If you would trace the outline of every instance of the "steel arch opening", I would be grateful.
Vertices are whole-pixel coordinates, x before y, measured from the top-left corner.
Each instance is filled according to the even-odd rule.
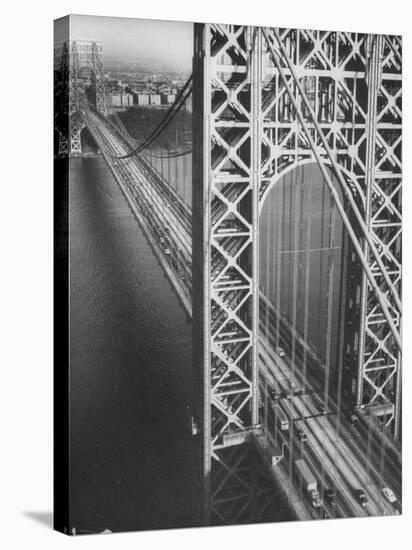
[[[300,166],[288,172],[270,190],[264,202],[260,217],[259,240],[260,329],[264,339],[281,359],[281,364],[287,364],[290,370],[290,379],[281,390],[286,392],[297,381],[305,392],[309,388],[327,397],[331,392],[335,398],[342,392],[341,381],[343,339],[341,323],[345,305],[347,244],[345,245],[345,229],[317,164],[310,163]],[[340,189],[336,179],[332,178],[333,183]],[[285,371],[285,381],[289,375]]]

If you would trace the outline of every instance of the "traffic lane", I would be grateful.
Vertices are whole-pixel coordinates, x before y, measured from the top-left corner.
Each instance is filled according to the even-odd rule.
[[[362,465],[365,478],[365,482],[369,487],[370,485],[369,481],[373,481],[373,490],[377,489],[379,499],[383,499],[385,505],[382,510],[382,513],[387,514],[394,514],[396,507],[388,501],[382,492],[382,488],[386,486],[392,486],[388,481],[388,474],[384,462],[381,468],[380,455],[376,456],[376,460],[374,460],[373,451],[371,453],[370,460],[368,460],[368,455],[365,451],[365,447],[359,446],[360,440],[354,438],[354,431],[352,425],[347,422],[342,422],[341,428],[342,434],[341,440],[352,450],[352,454],[357,456],[361,465]]]
[[[125,180],[124,182],[127,186],[127,184],[134,176],[130,174],[130,170],[123,166],[115,166],[114,169],[120,179]],[[170,243],[170,248],[174,249],[176,257],[182,254],[181,247],[177,241],[172,241],[169,237]],[[185,262],[180,264],[180,268],[185,270],[187,274],[189,270]],[[190,293],[190,289],[186,283],[182,284],[184,292]],[[153,221],[149,218],[147,218],[147,223],[152,226],[151,232],[154,233],[153,228]],[[165,258],[169,261],[167,262],[175,267],[173,263],[173,259],[166,255]],[[153,217],[158,219],[160,223],[160,219],[159,216],[154,214]],[[129,184],[129,192],[133,195],[132,188],[131,190]],[[173,232],[174,236],[179,232]],[[184,277],[184,280],[188,280],[189,278]],[[182,279],[179,275],[179,281]],[[178,264],[176,267],[179,268]],[[138,206],[141,208],[141,205]]]
[[[352,507],[353,515],[366,515],[362,507],[360,507],[354,498],[349,485],[345,487],[341,479],[336,478],[335,484],[340,486],[342,491],[346,496],[349,503]],[[321,447],[321,441],[319,441],[319,431],[316,435],[313,428],[309,426],[309,431],[314,441],[317,441],[317,445],[314,445],[315,450],[319,451]],[[300,409],[297,413],[299,417],[308,415],[308,411]],[[327,460],[324,454],[320,453],[320,457],[319,459],[320,463],[324,463]],[[291,407],[293,406],[291,402],[292,400],[287,402],[285,401],[284,406]],[[329,461],[328,465],[330,469],[333,469],[332,466],[333,465],[331,461]],[[293,413],[290,413],[290,416],[293,417]],[[289,441],[285,442],[289,445]]]
[[[310,456],[310,460],[317,463],[317,467],[313,469],[318,475],[318,480],[324,490],[334,486],[336,492],[336,487],[340,487],[341,492],[337,491],[337,509],[340,513],[340,517],[355,517],[361,515],[365,515],[359,508],[353,505],[353,496],[350,489],[345,489],[342,484],[340,479],[334,479],[326,472],[326,476],[319,475],[325,462],[325,457],[318,451],[317,445],[308,447],[308,441],[311,443],[311,437],[316,438],[310,434],[310,438],[304,443],[300,440],[297,434],[297,430],[294,430],[294,448],[304,449],[305,456]],[[290,444],[290,440],[286,436],[277,426],[277,421],[273,422],[275,429],[274,441],[276,442],[279,438],[288,450]],[[327,511],[334,516],[333,506],[326,505]],[[323,477],[324,482],[322,485],[322,479]],[[270,432],[266,426],[268,433]]]
[[[381,448],[384,443],[384,441],[378,442],[375,437],[370,441],[374,451],[370,453],[371,457],[370,458],[375,473],[375,477],[381,479],[384,472],[380,473],[381,467],[381,463],[379,459],[381,452]],[[395,481],[395,486],[394,491],[400,502],[401,494],[401,474],[398,466],[389,458],[389,464],[392,474],[386,474],[385,477]],[[328,404],[328,408],[337,410],[337,404],[330,391],[327,396]],[[285,338],[286,334],[285,329],[282,332],[282,343],[286,351],[289,350],[291,337]],[[366,457],[368,453],[366,440],[361,438],[358,442],[363,448],[363,453]],[[295,356],[296,363],[302,362],[301,354],[297,353]],[[353,441],[353,436],[351,432],[346,434],[350,441]],[[308,357],[307,366],[311,367],[312,359]],[[300,363],[301,370],[303,370],[303,365]],[[322,403],[322,399],[318,397],[320,403]],[[316,380],[320,382],[319,375]],[[272,312],[272,318],[276,316]],[[349,424],[345,423],[348,429]],[[319,368],[317,370],[319,373]]]
[[[139,164],[137,159],[133,159],[127,163],[119,161],[114,161],[119,163],[115,168],[134,175],[146,189],[149,186],[147,190],[149,197],[153,193],[154,187],[150,188],[150,184],[142,174],[142,169]],[[108,130],[104,132],[104,136],[116,155],[126,154],[123,146],[119,143],[114,135]],[[160,183],[153,180],[156,190],[157,203],[162,208],[164,204],[164,200],[167,195],[167,190],[161,187]],[[178,219],[179,227],[181,224],[181,220],[187,223],[187,219],[181,216],[178,206],[173,200],[171,206],[176,216],[173,221],[169,212],[166,216],[171,222],[176,224]],[[182,245],[186,247],[189,254],[190,253],[187,236],[189,235],[188,231],[185,231],[184,242],[182,238]]]
[[[344,485],[337,476],[336,480],[330,472],[333,471],[333,464],[327,460],[323,449],[319,453],[319,446],[312,444],[316,437],[307,425],[305,425],[305,432],[308,438],[305,442],[301,440],[296,430],[293,430],[295,434],[295,448],[299,457],[304,458],[315,473],[320,486],[320,490],[324,503],[323,508],[329,513],[331,517],[355,517],[359,515],[359,509],[354,509],[353,504],[353,497],[349,491],[345,489]],[[336,496],[336,504],[332,505],[326,501],[325,492],[332,488]],[[294,404],[292,400],[287,403],[288,407],[293,408]],[[300,416],[300,412],[296,409],[294,416]],[[335,514],[339,511],[339,515]]]
[[[375,480],[372,490],[376,515],[380,514],[377,510],[381,510],[381,514],[391,514],[396,513],[393,508],[383,495],[380,487],[382,475],[377,470],[376,465],[373,464],[371,459],[370,468],[374,473]],[[347,443],[349,443],[352,451],[352,455],[348,454],[353,464],[356,464],[353,458],[353,454],[355,454],[359,460],[355,467],[355,471],[361,469],[360,476],[357,476],[360,482],[362,481],[362,475],[366,480],[367,476],[366,471],[361,467],[362,463],[365,459],[366,453],[361,451],[353,439],[349,426],[351,425],[345,416],[341,420],[341,426],[344,432],[341,439],[346,439]],[[311,399],[317,400],[320,405],[323,401],[314,391]],[[283,359],[274,355],[274,359],[281,363],[283,363],[286,368],[288,368]],[[329,403],[334,405],[335,410],[337,410],[336,404],[333,402],[331,397],[329,395]],[[304,376],[298,369],[294,374],[298,376]],[[346,457],[346,450],[344,455]]]
[[[160,188],[161,192],[164,197],[168,196],[175,206],[177,217],[183,220],[186,225],[185,229],[189,234],[191,227],[191,221],[189,209],[185,203],[181,202],[180,197],[174,189],[168,185],[166,181],[159,175],[155,174],[153,166],[149,171],[148,162],[138,156],[134,156],[126,159],[117,159],[117,161],[123,165],[133,164],[140,173],[144,173],[145,177],[149,178],[156,187]],[[128,154],[127,143],[126,146],[122,143],[123,140],[116,134],[117,129],[113,128],[104,121],[98,120],[97,124],[101,129],[101,122],[105,131],[106,137],[110,139],[113,146],[115,154],[118,156]]]
[[[356,446],[350,448],[347,441],[343,440],[331,427],[329,416],[319,416],[312,419],[314,429],[317,433],[317,438],[319,443],[326,447],[331,457],[335,456],[335,461],[339,468],[341,473],[350,484],[353,492],[358,489],[365,490],[365,486],[368,486],[369,500],[371,503],[368,507],[368,512],[372,515],[378,515],[388,513],[393,513],[384,498],[380,491],[379,485],[376,480],[371,483],[363,466],[364,457]],[[305,394],[301,399],[293,399],[302,416],[313,416],[317,414],[317,407],[313,404],[314,396]],[[288,368],[283,359],[273,356],[275,360],[286,369]],[[346,436],[353,446],[353,441],[347,432]],[[306,408],[302,408],[302,403],[306,403]],[[343,419],[342,424],[343,430],[345,428]]]
[[[320,425],[321,419],[314,418],[315,425],[311,426],[318,445],[322,446],[323,450],[326,448],[330,456],[338,459],[338,463],[341,475],[349,483],[345,491],[353,493],[352,501],[356,509],[356,500],[354,496],[354,490],[361,487],[361,480],[359,477],[357,467],[352,467],[345,454],[339,453],[337,447],[334,444],[335,434],[329,431],[326,431],[324,426]],[[312,416],[318,412],[313,408],[312,403],[305,403],[306,407],[303,404],[303,400],[297,399],[293,399],[295,407],[298,409],[301,417]],[[278,367],[283,371],[287,370],[287,367],[283,360],[273,355],[271,358],[273,362],[277,363]],[[284,406],[287,407],[292,406],[285,399]],[[357,508],[358,515],[361,508],[359,504]],[[306,394],[305,400],[311,399]],[[352,460],[352,464],[356,462]],[[339,457],[335,456],[339,454]]]
[[[323,426],[321,424],[322,419],[318,417],[314,417],[307,420],[305,424],[305,430],[308,435],[308,440],[311,446],[312,450],[318,454],[321,471],[317,474],[324,480],[325,470],[334,481],[334,485],[339,487],[346,500],[351,507],[352,511],[356,516],[367,515],[354,496],[353,489],[358,483],[353,471],[349,467],[343,455],[337,451],[334,442],[329,433],[325,433]],[[312,412],[301,399],[296,399],[290,401],[290,406],[294,406],[300,416],[310,416]]]
[[[370,505],[366,508],[370,515],[392,514],[394,513],[390,505],[384,498],[380,490],[378,478],[374,480],[368,478],[366,470],[363,466],[364,458],[357,447],[353,444],[353,440],[347,432],[342,437],[333,429],[330,423],[330,415],[326,416],[318,416],[309,421],[313,423],[314,429],[317,433],[317,439],[320,444],[325,447],[330,455],[339,467],[341,471],[341,475],[345,476],[352,488],[352,492],[358,489],[365,490],[366,485],[368,489]],[[317,414],[317,409],[313,402],[313,397],[306,394],[300,399],[292,399],[299,410],[302,416],[313,416]],[[284,364],[284,361],[280,358],[276,358],[279,364]],[[301,405],[303,402],[308,406],[302,409]],[[342,421],[342,426],[343,430],[347,429]]]
[[[398,457],[396,457],[390,452],[390,448],[387,446],[385,441],[382,442],[382,450],[374,439],[373,442],[372,455],[378,457],[382,451],[384,454],[384,463],[385,477],[387,481],[387,485],[392,489],[397,497],[399,503],[401,502],[402,496],[402,468],[400,463],[399,465]],[[353,433],[357,440],[359,445],[365,446],[369,433],[368,427],[359,422],[352,425]]]
[[[393,513],[390,506],[386,501],[381,493],[379,485],[371,479],[368,479],[367,474],[364,468],[361,460],[357,460],[355,454],[348,449],[347,442],[342,440],[334,440],[333,445],[341,461],[345,456],[344,461],[354,475],[354,479],[352,479],[353,489],[362,489],[369,498],[369,503],[366,508],[370,515],[384,515]],[[334,433],[327,419],[325,418],[320,422],[324,425],[320,428],[326,433],[330,432],[330,440],[332,440]]]
[[[346,446],[342,454],[352,462],[355,471],[359,470],[358,479],[365,485],[373,487],[371,492],[375,494],[374,499],[376,510],[381,509],[381,514],[391,514],[395,513],[391,505],[385,498],[381,490],[382,486],[382,478],[383,474],[373,461],[373,456],[371,455],[369,462],[367,457],[368,453],[364,445],[361,449],[356,443],[353,436],[352,425],[345,415],[341,415],[339,427],[341,432],[338,435],[335,428],[334,432],[341,443],[338,444]],[[325,418],[329,424],[324,428],[332,431],[333,415],[329,414]],[[311,396],[311,400],[315,401],[317,406],[323,404],[323,400],[315,393]],[[329,398],[329,408],[338,412],[336,404]],[[374,480],[372,485],[368,482],[372,481],[368,475],[368,470],[372,471]],[[358,459],[355,463],[354,456]],[[363,466],[364,462],[367,465]],[[298,376],[302,374],[299,372]]]
[[[175,245],[174,247],[179,254],[184,254],[186,263],[190,263],[190,251],[188,248],[187,240],[183,234],[183,230],[179,226],[176,219],[174,219],[169,213],[168,219],[169,223],[172,227],[174,229],[173,234]],[[123,167],[116,167],[118,172],[123,175],[123,178],[127,178],[132,179],[134,176],[140,180],[141,178],[140,174],[136,173],[133,177],[133,170],[130,176],[131,168]],[[159,196],[154,202],[157,206],[157,209],[162,209],[163,205]],[[159,214],[155,214],[156,218],[158,219],[159,223],[164,221],[160,218]],[[144,181],[142,185],[146,188]],[[172,238],[169,234],[169,240]]]

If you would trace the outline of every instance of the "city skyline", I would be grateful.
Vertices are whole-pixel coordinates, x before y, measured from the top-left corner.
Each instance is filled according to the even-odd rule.
[[[145,69],[149,66],[153,70],[164,70],[187,71],[191,69],[193,49],[193,23],[185,22],[150,20],[142,20],[127,18],[70,15],[70,28],[71,40],[90,39],[102,42],[105,60],[109,64],[115,62],[132,63]],[[66,34],[66,28],[63,20],[56,20],[55,31],[55,44],[63,41]]]

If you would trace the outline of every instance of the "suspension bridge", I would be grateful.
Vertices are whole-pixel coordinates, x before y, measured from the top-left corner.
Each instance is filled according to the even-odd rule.
[[[171,106],[144,139],[136,139],[124,116],[105,116],[102,44],[89,40],[59,44],[56,54],[58,155],[81,155],[81,132],[85,127],[92,135],[169,280],[193,324],[195,404],[191,422],[195,453],[196,524],[216,524],[271,520],[276,501],[274,487],[283,494],[295,518],[302,519],[396,514],[401,512],[401,210],[401,42],[396,36],[199,24],[194,29],[193,73]],[[193,135],[170,148],[159,146],[159,137],[174,127],[189,97],[193,97]],[[94,73],[93,98],[85,94],[79,76],[84,66]],[[250,466],[257,459],[260,468]]]

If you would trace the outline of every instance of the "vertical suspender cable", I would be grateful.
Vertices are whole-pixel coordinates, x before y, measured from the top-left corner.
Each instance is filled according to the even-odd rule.
[[[294,383],[296,364],[296,343],[297,321],[297,307],[298,289],[297,285],[298,277],[298,266],[299,246],[299,234],[298,227],[301,222],[299,214],[300,214],[299,194],[300,192],[301,183],[297,178],[292,187],[291,183],[291,189],[293,189],[294,200],[290,207],[294,206],[293,237],[293,244],[291,241],[291,258],[293,258],[293,282],[292,289],[293,287],[292,304],[292,326],[291,359],[291,368],[292,380]],[[300,172],[302,176],[302,168]],[[291,235],[292,233],[292,227],[291,229]]]
[[[328,254],[327,271],[327,307],[326,338],[325,361],[325,371],[324,390],[323,403],[327,410],[329,410],[329,395],[330,373],[331,351],[332,328],[333,308],[333,294],[334,272],[334,245],[335,239],[336,211],[334,201],[331,199],[331,204],[329,220],[329,235],[326,254]],[[322,480],[324,486],[325,474],[325,468],[323,463],[322,465]],[[329,422],[329,418],[324,417],[324,421],[325,423]],[[323,446],[323,452],[325,452],[324,445]]]
[[[326,198],[325,193],[326,190],[324,185],[321,185],[321,227],[320,231],[319,254],[319,277],[318,300],[318,310],[317,314],[319,326],[318,342],[319,352],[322,358],[323,357],[322,348],[324,337],[324,329],[322,317],[323,306],[322,301],[323,276],[324,266],[324,259],[323,250],[325,247],[324,237],[325,233],[325,202]]]
[[[346,320],[346,300],[347,286],[346,282],[347,276],[348,234],[342,226],[342,235],[341,239],[342,247],[341,255],[340,280],[339,333],[338,349],[337,372],[338,379],[336,397],[336,407],[337,411],[334,434],[336,435],[334,449],[334,454],[335,458],[334,462],[335,466],[337,462],[338,449],[341,438],[341,413],[343,368],[344,348],[344,335]],[[333,481],[333,490],[336,491],[335,475]]]
[[[275,332],[276,342],[276,347],[278,348],[280,344],[280,319],[283,305],[281,292],[283,277],[283,266],[281,260],[281,256],[280,252],[284,249],[284,225],[285,221],[284,216],[285,192],[285,185],[283,182],[280,187],[281,200],[279,199],[277,203],[277,251],[276,280],[275,301],[276,307],[275,312],[276,328]]]
[[[270,331],[269,327],[270,315],[270,289],[271,285],[270,278],[272,271],[273,247],[271,247],[272,239],[272,233],[274,233],[274,225],[272,221],[272,208],[270,202],[269,204],[267,220],[266,243],[266,265],[264,286],[265,300],[265,313],[266,317],[265,328],[265,339],[268,340]]]
[[[328,254],[327,271],[327,306],[326,339],[325,362],[325,375],[324,398],[324,405],[328,409],[329,399],[330,367],[331,363],[331,344],[332,330],[333,308],[333,297],[334,275],[334,247],[335,237],[336,215],[336,210],[332,199],[329,223],[330,228],[329,233],[328,245],[327,246],[329,250],[325,252]]]
[[[307,224],[306,229],[307,233],[306,238],[306,250],[305,275],[304,298],[304,310],[303,333],[304,342],[309,346],[308,332],[309,310],[310,288],[311,253],[310,251],[311,245],[312,212],[312,192],[313,188],[312,169],[312,165],[310,165],[310,177],[307,204]],[[307,377],[307,346],[305,345],[303,349],[303,390],[306,391]]]

